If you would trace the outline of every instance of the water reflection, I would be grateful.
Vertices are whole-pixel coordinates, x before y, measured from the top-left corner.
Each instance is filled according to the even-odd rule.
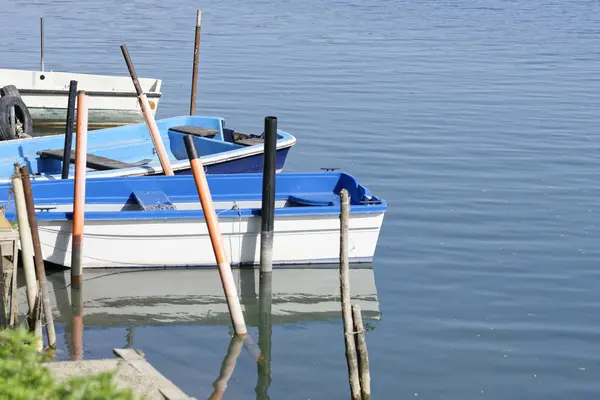
[[[217,270],[112,270],[84,271],[82,286],[70,285],[70,270],[48,270],[48,283],[55,322],[64,325],[65,346],[69,359],[78,360],[84,358],[84,320],[86,328],[122,327],[124,331],[121,343],[106,343],[107,347],[133,347],[136,328],[160,325],[232,325]],[[262,274],[256,269],[233,269],[234,276],[248,328],[258,328],[244,339],[233,336],[227,348],[223,348],[224,355],[218,377],[214,381],[212,399],[222,398],[241,352],[245,351],[256,361],[257,375],[254,389],[257,399],[269,399],[268,391],[272,381],[272,337],[274,324],[299,323],[341,318],[339,294],[339,273],[336,267],[325,268],[300,268],[276,269],[270,274]],[[362,307],[364,320],[377,321],[380,317],[376,287],[372,268],[368,265],[363,268],[352,268],[350,275],[353,301]],[[19,289],[19,295],[25,300],[25,287]]]

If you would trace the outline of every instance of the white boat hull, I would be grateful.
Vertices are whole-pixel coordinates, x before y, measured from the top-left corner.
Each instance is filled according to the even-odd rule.
[[[23,100],[30,112],[35,126],[64,126],[70,81],[75,79],[78,83],[77,90],[85,90],[88,97],[88,118],[90,127],[99,127],[141,122],[143,118],[131,78],[127,76],[115,76],[22,70],[0,69],[0,87],[15,85],[20,92]],[[155,115],[160,97],[161,80],[145,78],[139,78],[142,89],[147,95],[152,110]]]
[[[91,220],[85,222],[82,261],[84,268],[188,267],[216,267],[208,229],[204,219],[164,219],[160,220]],[[339,261],[340,225],[338,215],[306,215],[308,216],[276,217],[274,233],[273,258],[274,265],[312,264],[324,264]],[[260,217],[221,218],[220,226],[226,251],[232,265],[258,265],[260,260]],[[351,262],[370,262],[374,255],[384,213],[351,214],[349,233],[349,257]],[[46,261],[70,267],[71,263],[71,220],[49,221],[39,220],[39,232],[43,256]]]

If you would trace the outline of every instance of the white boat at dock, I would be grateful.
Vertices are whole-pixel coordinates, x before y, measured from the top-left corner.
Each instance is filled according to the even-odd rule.
[[[11,85],[17,88],[32,117],[34,127],[40,126],[51,127],[60,127],[65,125],[70,83],[71,79],[77,81],[77,90],[84,90],[89,97],[88,104],[88,117],[89,127],[96,128],[142,122],[144,118],[138,103],[138,97],[130,76],[117,76],[31,70],[7,69],[0,69],[0,88]],[[161,95],[161,79],[139,78],[142,89],[148,98],[151,110],[155,115]]]
[[[192,175],[177,175],[89,179],[86,184],[85,222],[82,261],[83,268],[183,268],[195,267],[216,268],[213,247]],[[339,259],[340,233],[340,189],[348,189],[351,201],[348,240],[348,255],[350,263],[369,263],[373,259],[387,206],[386,201],[373,195],[351,175],[339,172],[281,173],[276,175],[273,248],[273,266],[336,263]],[[218,219],[227,257],[233,266],[258,266],[260,258],[262,174],[209,174],[207,178]],[[72,236],[73,180],[32,181],[42,255],[45,261],[71,267]],[[11,184],[0,185],[0,204],[6,208],[6,218],[10,221],[17,221],[14,201],[9,201]]]

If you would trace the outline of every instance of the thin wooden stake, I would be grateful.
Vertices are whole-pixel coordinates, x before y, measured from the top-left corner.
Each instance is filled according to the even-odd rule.
[[[353,321],[351,309],[348,249],[348,237],[350,206],[349,195],[347,189],[342,189],[340,193],[340,206],[341,208],[340,221],[341,228],[340,233],[340,286],[342,306],[342,312],[344,327],[344,333],[347,363],[352,400],[361,400],[360,386],[357,357],[354,337],[353,332]]]
[[[195,115],[196,101],[197,82],[198,70],[198,65],[200,45],[201,29],[201,10],[197,10],[197,20],[195,32],[194,56],[193,60],[192,83],[191,88],[190,111],[190,115]]]
[[[87,138],[88,110],[87,97],[84,90],[79,90],[77,100],[77,119],[76,142],[75,167],[74,188],[73,211],[72,245],[71,254],[71,283],[75,283],[80,284],[82,279],[82,255],[84,223],[85,190],[87,155]]]
[[[356,304],[352,304],[352,311],[354,331],[356,332],[356,346],[357,350],[359,371],[361,392],[362,400],[370,400],[371,397],[370,392],[370,377],[368,353],[367,348],[365,334],[362,319],[362,315],[360,306]]]
[[[48,341],[48,346],[52,349],[56,349],[56,337],[50,300],[47,287],[45,269],[43,257],[41,249],[37,220],[34,206],[34,202],[28,166],[22,166],[21,173],[28,216],[31,232],[34,250],[36,272],[40,287],[42,299],[43,309],[46,325],[46,333]]]
[[[235,333],[239,335],[247,335],[247,330],[230,264],[226,256],[223,242],[218,220],[202,163],[197,153],[192,137],[186,134],[184,140],[196,186],[207,225],[211,241],[228,306],[234,327]]]
[[[142,90],[137,75],[125,44],[122,44],[121,49],[124,57],[134,85],[135,89],[137,93],[140,106],[150,133],[153,144],[158,156],[160,163],[165,174],[170,176],[174,175],[166,150],[161,138],[159,129],[158,128],[146,96]]]

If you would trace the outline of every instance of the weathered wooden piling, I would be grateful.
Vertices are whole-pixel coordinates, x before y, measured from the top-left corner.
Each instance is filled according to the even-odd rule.
[[[75,111],[75,104],[77,97],[77,81],[71,79],[69,89],[69,94],[67,108],[66,124],[64,145],[62,167],[61,179],[67,179],[69,170],[72,145],[73,130]]]
[[[200,45],[201,29],[201,10],[197,10],[197,15],[195,32],[194,55],[193,59],[192,82],[191,88],[190,109],[190,115],[195,115],[196,101],[197,82],[198,70],[198,66]]]
[[[70,345],[71,349],[71,360],[79,360],[83,359],[83,327],[84,329],[83,320],[83,296],[82,291],[83,282],[73,282],[72,280],[70,289],[71,297],[71,330],[72,328],[71,337],[71,341]]]
[[[29,170],[28,166],[24,166],[20,169],[22,178],[28,218],[32,237],[33,246],[35,261],[35,267],[39,283],[42,300],[42,307],[45,320],[46,332],[48,343],[48,347],[52,349],[56,349],[56,337],[50,300],[47,286],[45,268],[41,248],[36,214],[35,212],[34,201],[31,184]]]
[[[266,116],[264,123],[264,154],[263,177],[262,195],[261,218],[261,238],[260,261],[260,269],[261,273],[272,271],[273,236],[274,226],[275,191],[276,161],[277,125],[277,118],[273,116]]]
[[[82,261],[84,221],[85,195],[86,166],[87,162],[87,139],[88,109],[87,96],[83,90],[79,90],[77,98],[77,121],[75,165],[74,188],[73,211],[72,246],[71,253],[71,284],[76,283],[81,283],[82,277]]]
[[[359,375],[362,400],[368,400],[371,398],[370,393],[370,377],[368,353],[366,344],[365,333],[362,320],[362,315],[360,305],[356,304],[352,304],[352,309],[353,325],[356,337],[356,346],[358,358]]]
[[[146,96],[143,92],[133,65],[125,44],[122,44],[121,49],[124,57],[130,74],[136,91],[138,96],[138,100],[152,139],[154,147],[157,153],[162,169],[165,174],[170,176],[174,175],[167,153],[158,128]]]
[[[40,20],[40,70],[44,72],[44,24],[43,17],[41,17]]]
[[[31,315],[35,308],[35,304],[38,293],[33,256],[33,248],[31,232],[28,219],[22,179],[18,165],[15,165],[15,173],[11,179],[15,200],[21,247],[22,261],[26,283],[27,300],[29,309],[29,315]]]
[[[242,350],[244,339],[238,335],[233,335],[230,341],[226,355],[222,363],[219,376],[213,384],[214,389],[213,392],[209,398],[209,400],[216,400],[222,398],[226,390],[228,382],[234,372],[237,360]]]
[[[346,354],[352,400],[360,400],[361,396],[356,349],[354,336],[353,321],[351,309],[348,249],[348,239],[350,208],[349,192],[345,189],[340,190],[340,205],[341,209],[340,218],[340,285],[345,342]]]
[[[230,264],[226,256],[223,242],[218,220],[203,166],[198,154],[191,136],[186,135],[184,140],[191,168],[196,185],[202,208],[208,228],[211,241],[223,287],[236,335],[247,335],[247,330]]]

